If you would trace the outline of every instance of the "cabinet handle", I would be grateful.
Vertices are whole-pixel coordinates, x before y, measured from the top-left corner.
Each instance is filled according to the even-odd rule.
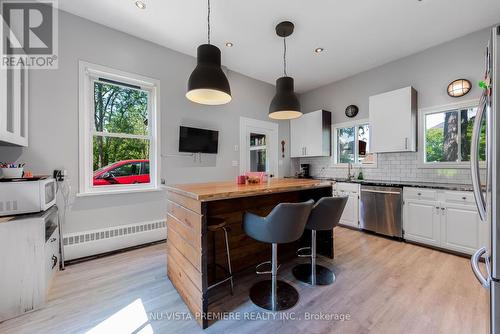
[[[405,141],[405,149],[408,149],[408,139],[406,136]]]
[[[419,192],[417,195],[420,196],[423,194]]]
[[[464,196],[464,197],[461,198],[464,200],[468,199]]]

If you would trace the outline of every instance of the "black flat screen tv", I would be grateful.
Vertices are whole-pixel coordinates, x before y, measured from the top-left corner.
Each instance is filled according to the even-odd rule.
[[[181,126],[180,125],[179,147],[179,152],[200,153],[207,153],[214,154],[218,153],[218,131],[196,128]]]

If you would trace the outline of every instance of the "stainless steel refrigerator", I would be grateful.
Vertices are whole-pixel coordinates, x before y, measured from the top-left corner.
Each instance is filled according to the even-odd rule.
[[[472,256],[471,261],[473,272],[483,287],[490,290],[490,322],[492,334],[500,334],[500,192],[500,114],[500,88],[500,26],[492,29],[491,37],[486,50],[484,79],[481,84],[483,92],[475,119],[472,137],[471,152],[471,168],[474,193],[479,214],[482,222],[489,225],[491,233],[489,242],[481,248]],[[481,180],[479,170],[479,143],[482,120],[486,118],[486,180]],[[482,257],[485,261],[486,270],[481,272],[479,262]]]

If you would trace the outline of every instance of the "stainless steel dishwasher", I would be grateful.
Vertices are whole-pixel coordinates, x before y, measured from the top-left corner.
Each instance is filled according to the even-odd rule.
[[[402,188],[399,187],[389,186],[361,185],[360,206],[360,228],[388,236],[402,238]]]

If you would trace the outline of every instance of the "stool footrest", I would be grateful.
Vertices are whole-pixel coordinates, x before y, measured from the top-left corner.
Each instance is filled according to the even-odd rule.
[[[312,255],[311,253],[305,254],[300,252],[309,251],[311,252],[311,247],[303,247],[299,249],[298,248],[297,253],[296,251],[298,257],[311,257]]]
[[[267,271],[261,271],[259,270],[261,266],[268,265],[272,266],[272,261],[266,261],[259,264],[255,267],[256,270],[256,274],[260,275],[263,274],[272,274],[272,272],[271,270]],[[277,267],[278,271],[280,267],[280,265],[279,264]]]

